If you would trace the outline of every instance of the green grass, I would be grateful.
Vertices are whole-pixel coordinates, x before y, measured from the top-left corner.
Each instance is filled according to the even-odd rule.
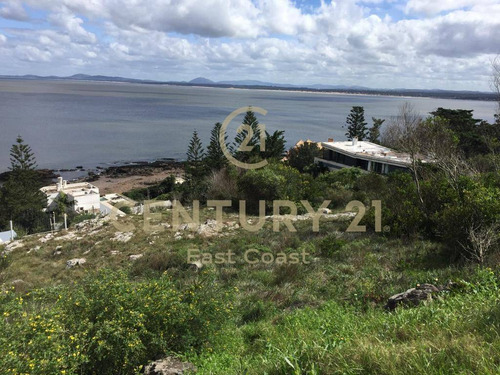
[[[498,268],[492,259],[492,270],[468,264],[451,264],[443,255],[441,245],[428,241],[403,241],[386,238],[381,234],[346,234],[344,223],[324,222],[319,233],[312,233],[310,222],[296,222],[297,232],[273,232],[270,222],[262,231],[251,233],[240,230],[221,237],[175,240],[172,230],[145,234],[138,218],[131,216],[126,218],[137,226],[133,237],[128,243],[112,242],[115,230],[111,225],[105,225],[94,235],[72,240],[41,242],[37,236],[22,239],[26,245],[10,254],[0,267],[2,288],[25,300],[22,310],[28,319],[40,314],[67,336],[78,335],[85,350],[81,358],[96,356],[89,335],[94,325],[74,324],[87,316],[75,309],[63,322],[54,317],[60,312],[53,299],[30,299],[31,294],[41,295],[55,287],[82,290],[97,282],[88,272],[101,269],[121,270],[125,276],[110,295],[85,294],[85,300],[97,307],[102,299],[109,298],[110,306],[124,300],[138,314],[152,315],[126,297],[135,285],[146,290],[165,277],[169,277],[168,291],[182,295],[195,285],[203,285],[216,294],[222,309],[229,303],[235,306],[209,324],[214,329],[195,346],[181,346],[182,340],[161,346],[163,353],[142,349],[132,353],[126,368],[119,373],[126,374],[162,354],[174,354],[195,364],[201,374],[500,374],[500,312]],[[437,300],[416,307],[387,312],[383,307],[389,296],[421,283],[445,284],[449,279],[457,283],[459,287]],[[310,264],[246,264],[243,260],[244,251],[251,248],[271,253],[308,251]],[[195,247],[210,253],[230,251],[235,253],[236,264],[207,265],[200,273],[186,263],[188,249]],[[23,335],[5,337],[7,332],[21,323],[11,316],[4,318],[4,331],[0,333],[0,352],[8,351],[7,344],[23,340]],[[46,358],[58,372],[57,356],[71,356],[80,350],[70,341],[63,341],[60,350],[46,351]],[[107,331],[111,336],[128,331],[136,321],[117,317]],[[161,343],[165,331],[146,320],[148,340]],[[82,257],[87,259],[85,266],[66,269],[65,260]],[[75,372],[88,373],[88,365],[76,363],[72,365]],[[132,262],[129,255],[144,253],[144,257]],[[129,343],[117,341],[112,348],[118,348]],[[53,255],[57,246],[62,246],[60,255]],[[214,216],[211,211],[202,213],[204,218]],[[13,354],[22,363],[23,353]],[[39,251],[26,252],[35,246],[40,246]]]

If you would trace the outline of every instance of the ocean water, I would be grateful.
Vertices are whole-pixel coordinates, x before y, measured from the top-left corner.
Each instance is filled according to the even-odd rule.
[[[9,149],[19,133],[31,147],[35,153],[39,167],[56,169],[80,166],[85,168],[164,158],[183,159],[193,130],[197,130],[206,145],[214,122],[221,122],[235,109],[250,105],[268,110],[267,116],[258,116],[259,121],[265,124],[268,131],[285,130],[288,148],[300,139],[311,139],[315,141],[326,141],[329,137],[339,141],[345,139],[343,124],[352,106],[359,105],[365,107],[365,116],[371,126],[371,117],[388,119],[397,114],[399,106],[406,101],[411,102],[416,110],[425,115],[439,107],[459,109],[473,109],[476,118],[492,121],[495,108],[495,102],[455,100],[428,98],[410,98],[379,96],[235,89],[97,82],[1,80],[0,85],[0,173],[9,167]],[[239,121],[235,120],[228,131],[229,141],[233,138]]]

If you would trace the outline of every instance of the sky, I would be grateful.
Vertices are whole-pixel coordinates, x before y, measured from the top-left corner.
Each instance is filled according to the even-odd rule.
[[[491,62],[500,52],[500,0],[296,0],[0,0],[0,75],[21,75],[28,74],[65,76],[79,73],[109,75],[166,81],[187,81],[200,76],[216,81],[246,79],[303,85],[308,84],[355,85],[382,88],[444,89],[490,91]]]

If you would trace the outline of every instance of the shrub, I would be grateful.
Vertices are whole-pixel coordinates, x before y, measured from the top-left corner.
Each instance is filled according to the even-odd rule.
[[[231,200],[235,199],[238,195],[237,177],[237,173],[235,169],[231,167],[226,167],[222,169],[211,173],[208,179],[209,188],[207,194],[207,199],[222,200]]]
[[[247,203],[247,211],[250,213],[258,213],[259,200],[265,200],[269,209],[270,209],[274,200],[290,200],[296,202],[303,198],[305,189],[305,180],[301,174],[293,168],[285,166],[281,164],[273,164],[257,170],[249,170],[238,179],[238,186],[242,199],[245,199]]]
[[[133,189],[129,191],[124,193],[124,195],[136,201],[142,201],[150,199],[155,199],[160,196],[169,193],[173,191],[175,187],[175,176],[171,175],[163,180],[158,184],[152,185],[145,188],[141,188]]]
[[[314,157],[322,157],[322,152],[316,143],[312,142],[306,142],[298,147],[294,147],[289,150],[288,155],[288,162],[291,167],[295,168],[301,172],[306,172],[309,170],[313,169],[314,161]]]
[[[14,373],[45,374],[135,374],[149,361],[170,352],[197,350],[207,343],[221,323],[226,319],[232,308],[229,302],[219,298],[216,285],[204,274],[200,283],[178,290],[166,274],[155,280],[139,282],[130,282],[125,273],[104,270],[87,276],[82,282],[70,286],[37,291],[25,302],[22,297],[12,297],[12,292],[2,293],[0,299],[0,352],[7,354],[0,356],[0,367]]]

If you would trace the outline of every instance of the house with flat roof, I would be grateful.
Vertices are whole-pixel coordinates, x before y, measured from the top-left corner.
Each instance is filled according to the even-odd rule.
[[[67,201],[76,213],[100,213],[100,197],[99,188],[87,182],[82,182],[69,184],[59,176],[57,184],[41,188],[40,190],[46,194],[47,198],[47,210],[52,211],[57,208],[58,198],[64,195],[67,197]]]
[[[357,167],[368,172],[375,172],[385,174],[397,171],[407,171],[411,163],[411,159],[409,155],[405,153],[401,153],[380,145],[366,141],[359,141],[355,138],[351,141],[336,141],[330,140],[327,142],[322,142],[323,150],[323,156],[320,158],[315,158],[315,162],[320,164],[332,170],[350,167]],[[424,163],[429,161],[423,160]]]

